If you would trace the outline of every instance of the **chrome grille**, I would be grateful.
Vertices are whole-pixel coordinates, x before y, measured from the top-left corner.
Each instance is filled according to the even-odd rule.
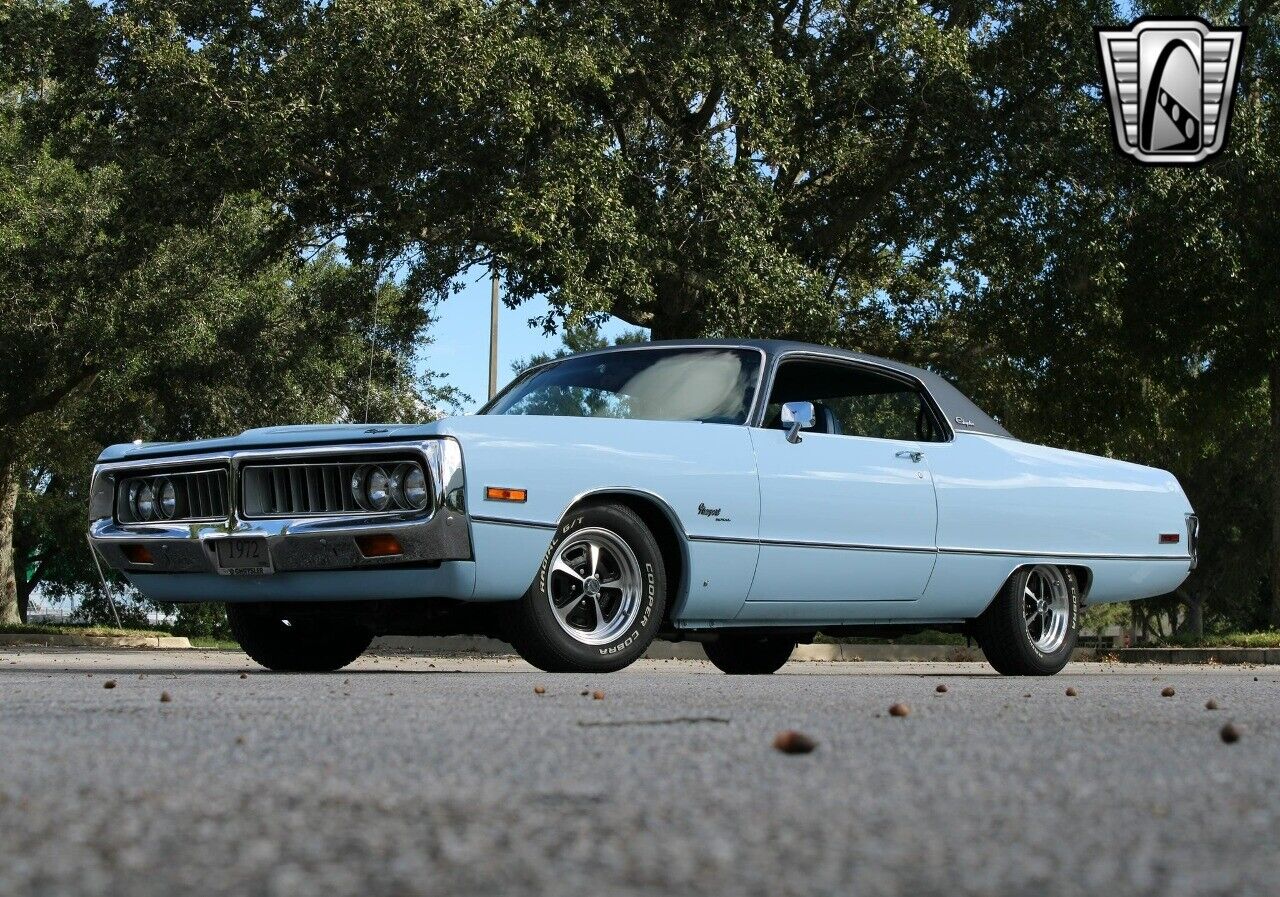
[[[353,492],[352,481],[360,479],[360,472],[374,465],[389,469],[407,463],[426,469],[421,461],[409,458],[382,456],[334,462],[309,462],[248,465],[241,469],[242,516],[249,518],[296,516],[364,515],[386,513],[402,513],[409,509],[393,504],[381,511],[362,506]]]
[[[116,502],[116,516],[121,523],[155,522],[178,522],[219,519],[226,519],[229,514],[228,491],[228,476],[226,468],[211,470],[147,472],[121,479],[117,489]],[[138,492],[149,486],[154,500],[154,512],[149,516],[139,513]],[[159,497],[167,484],[172,484],[175,503],[171,513],[167,514],[159,501]]]

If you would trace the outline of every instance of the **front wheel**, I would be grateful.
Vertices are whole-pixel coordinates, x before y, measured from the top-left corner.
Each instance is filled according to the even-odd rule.
[[[372,631],[332,612],[294,607],[287,604],[236,604],[227,604],[228,621],[234,638],[253,660],[270,670],[296,672],[329,672],[342,668],[357,659],[368,647],[372,639]]]
[[[724,673],[734,675],[765,675],[774,673],[788,661],[795,647],[795,641],[783,637],[725,633],[715,639],[704,643],[703,648],[712,664]]]
[[[1079,605],[1079,586],[1071,570],[1050,565],[1034,565],[1015,572],[985,612],[975,621],[972,632],[988,661],[999,673],[1006,675],[1053,675],[1060,671],[1069,660],[1077,642]]]
[[[522,659],[547,672],[609,672],[622,669],[643,655],[659,629],[666,602],[665,564],[657,541],[639,516],[623,505],[595,504],[572,510],[558,527],[535,580],[523,598],[512,606],[507,622],[507,635]]]

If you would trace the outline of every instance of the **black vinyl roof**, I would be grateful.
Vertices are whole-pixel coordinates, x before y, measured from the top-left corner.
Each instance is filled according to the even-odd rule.
[[[1014,438],[1004,427],[981,409],[944,378],[932,372],[899,361],[836,348],[796,341],[755,339],[697,339],[693,340],[666,340],[610,347],[578,353],[579,357],[646,347],[694,348],[703,347],[747,347],[759,349],[766,354],[766,377],[780,356],[794,353],[829,357],[839,360],[847,360],[905,375],[919,382],[928,392],[956,432],[985,434],[1007,438]]]

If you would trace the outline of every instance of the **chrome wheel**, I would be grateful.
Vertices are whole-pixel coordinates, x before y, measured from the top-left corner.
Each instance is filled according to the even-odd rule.
[[[610,531],[599,527],[581,529],[558,547],[548,567],[546,590],[554,616],[562,628],[575,640],[587,645],[600,645],[612,642],[634,624],[640,613],[643,581],[639,562],[634,552],[621,537]]]
[[[1038,565],[1029,572],[1023,594],[1024,617],[1027,635],[1038,651],[1051,655],[1063,646],[1071,621],[1070,594],[1066,583],[1060,571],[1051,565]]]

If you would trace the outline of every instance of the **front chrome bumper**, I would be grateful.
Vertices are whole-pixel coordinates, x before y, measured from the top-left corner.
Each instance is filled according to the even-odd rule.
[[[109,566],[126,573],[228,573],[218,565],[217,541],[234,537],[265,537],[273,571],[284,572],[393,568],[472,559],[469,519],[466,512],[461,451],[455,439],[443,437],[415,442],[347,444],[273,450],[249,450],[159,458],[96,466],[91,485],[89,540]],[[244,518],[241,512],[239,473],[243,464],[268,460],[290,460],[334,456],[369,457],[407,453],[420,454],[430,473],[435,498],[427,512],[331,516]],[[117,481],[141,470],[155,471],[204,463],[225,464],[229,472],[230,513],[226,520],[179,523],[119,523],[114,514]],[[368,535],[394,535],[403,551],[390,557],[365,557],[356,538]],[[125,552],[129,546],[146,546],[152,562],[136,563]]]

